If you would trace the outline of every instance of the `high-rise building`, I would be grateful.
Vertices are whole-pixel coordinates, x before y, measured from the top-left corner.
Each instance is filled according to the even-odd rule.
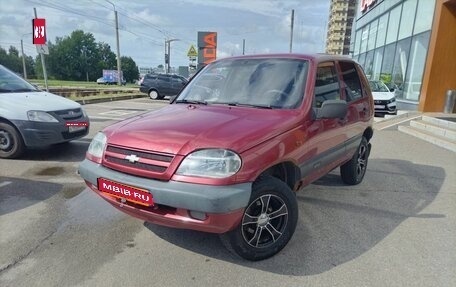
[[[339,54],[348,55],[350,52],[350,45],[351,33],[353,21],[355,17],[356,7],[356,0],[331,0],[330,9],[329,19],[326,43],[326,53],[333,54]]]

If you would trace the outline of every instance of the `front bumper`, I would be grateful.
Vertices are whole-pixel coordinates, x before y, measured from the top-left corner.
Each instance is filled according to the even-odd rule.
[[[69,128],[65,122],[48,123],[44,122],[20,121],[13,121],[13,124],[17,127],[21,134],[27,147],[37,147],[60,143],[69,141],[77,139],[83,137],[87,135],[89,131],[89,126],[87,126],[83,129],[79,131],[73,132],[69,132]],[[83,122],[89,124],[89,118],[78,119],[77,123],[78,122]]]
[[[245,208],[250,198],[252,183],[244,183],[227,186],[215,186],[172,181],[160,181],[126,174],[106,168],[101,165],[86,159],[79,165],[79,173],[89,187],[116,208],[128,214],[146,221],[175,228],[182,228],[214,233],[223,233],[233,229],[240,223]],[[129,202],[123,202],[117,198],[98,190],[97,183],[97,178],[103,178],[123,184],[140,188],[149,191],[153,197],[154,206],[148,207]],[[194,214],[200,215],[197,219]]]

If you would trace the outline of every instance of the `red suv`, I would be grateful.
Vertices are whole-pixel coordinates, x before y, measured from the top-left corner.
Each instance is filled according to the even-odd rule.
[[[86,159],[79,165],[79,172],[90,188],[115,207],[128,214],[150,222],[171,227],[191,229],[221,234],[222,240],[229,249],[248,260],[261,260],[276,254],[284,247],[293,235],[298,220],[298,207],[295,192],[340,166],[342,182],[352,185],[361,183],[366,170],[370,147],[374,109],[370,88],[361,67],[349,58],[326,55],[281,54],[246,56],[221,59],[210,64],[194,77],[171,104],[163,108],[115,124],[96,134],[88,149]]]

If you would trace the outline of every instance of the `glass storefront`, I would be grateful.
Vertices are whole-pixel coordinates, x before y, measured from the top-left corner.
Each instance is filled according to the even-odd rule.
[[[364,13],[359,12],[356,22],[356,29],[352,45],[353,56],[363,67],[368,78],[375,80],[381,80],[392,90],[394,89],[397,99],[401,101],[418,104],[421,86],[434,12],[435,0],[383,0],[376,3],[374,7]]]

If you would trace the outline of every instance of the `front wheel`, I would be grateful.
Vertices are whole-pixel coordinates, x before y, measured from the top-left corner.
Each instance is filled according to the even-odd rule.
[[[21,136],[17,130],[12,126],[6,123],[0,122],[0,158],[16,158],[20,156],[24,151],[25,147]]]
[[[360,144],[357,150],[350,161],[349,161],[340,167],[341,177],[343,182],[350,185],[356,185],[360,183],[363,179],[367,168],[369,153],[369,145],[367,139],[363,136]]]
[[[276,254],[283,249],[291,238],[295,230],[298,216],[298,207],[295,194],[285,183],[278,179],[273,177],[268,176],[261,178],[253,184],[252,192],[250,200],[244,212],[242,220],[238,227],[231,231],[220,236],[227,249],[248,260],[255,261],[266,259]]]

